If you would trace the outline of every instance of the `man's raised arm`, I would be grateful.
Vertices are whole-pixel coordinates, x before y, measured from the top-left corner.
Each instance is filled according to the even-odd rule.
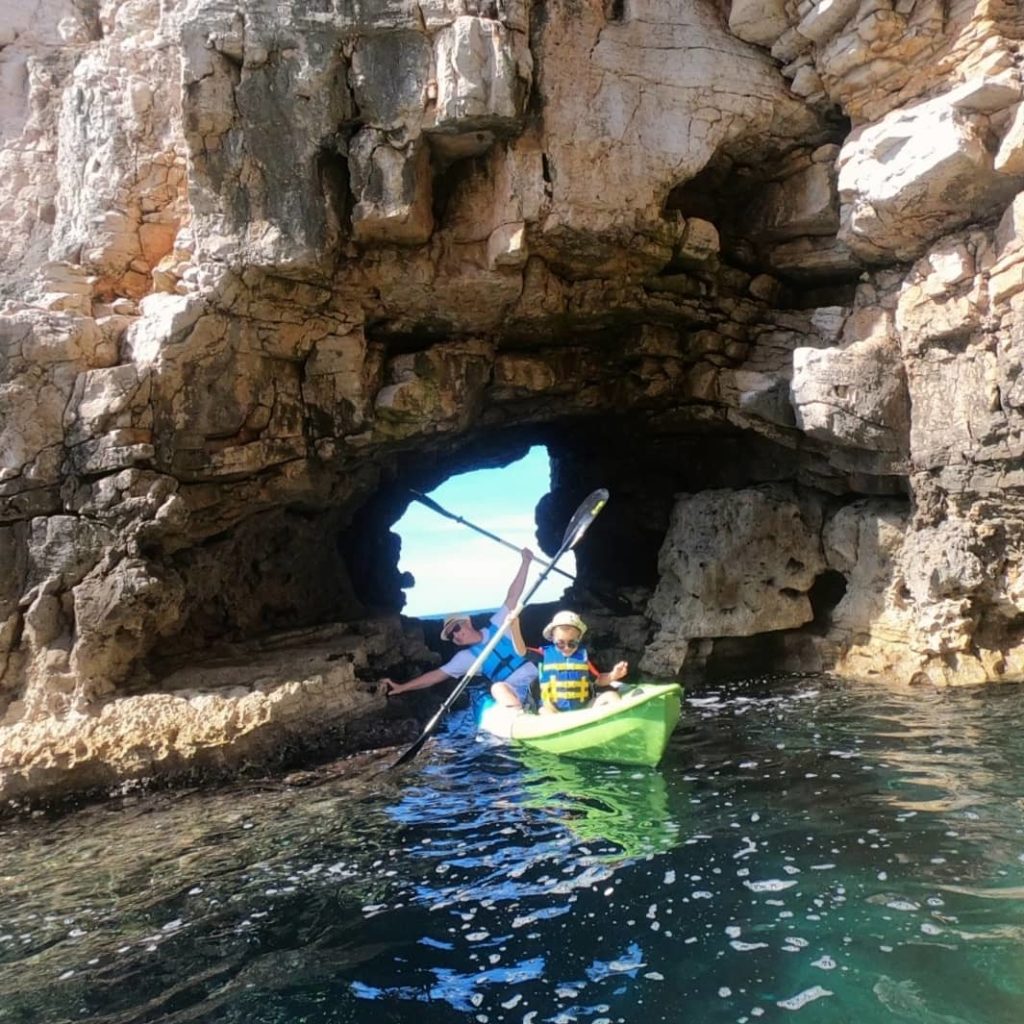
[[[528,547],[521,550],[522,563],[510,586],[504,601],[504,605],[511,610],[518,602],[524,591],[530,564],[535,556]]]

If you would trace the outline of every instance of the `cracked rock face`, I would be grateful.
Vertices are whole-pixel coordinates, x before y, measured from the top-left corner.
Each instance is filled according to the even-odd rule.
[[[413,624],[403,620],[398,538],[389,531],[410,499],[459,471],[507,464],[535,443],[549,447],[553,489],[538,510],[539,542],[552,551],[578,499],[598,485],[614,497],[578,555],[581,584],[616,589],[635,614],[606,622],[608,645],[658,675],[808,668],[902,683],[971,683],[1024,677],[1022,376],[1024,327],[1024,119],[1019,12],[1012,0],[909,0],[899,3],[667,0],[381,0],[371,3],[192,0],[8,0],[0,33],[0,779],[0,798],[28,799],[144,778],[212,774],[371,741],[362,723],[389,719],[366,681],[438,664]]]

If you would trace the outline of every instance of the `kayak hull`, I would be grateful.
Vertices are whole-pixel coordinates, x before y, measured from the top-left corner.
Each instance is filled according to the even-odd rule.
[[[599,707],[548,715],[534,714],[490,704],[480,711],[479,724],[482,730],[545,752],[571,758],[634,765],[656,765],[662,757],[669,738],[680,717],[682,690],[677,684],[642,684],[622,689],[620,701]]]

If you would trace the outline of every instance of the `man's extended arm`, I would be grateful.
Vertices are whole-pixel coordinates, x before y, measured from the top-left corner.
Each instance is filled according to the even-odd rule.
[[[451,679],[452,676],[440,669],[434,669],[420,675],[404,683],[397,683],[389,678],[384,678],[379,681],[387,686],[387,694],[395,694],[418,689],[426,688]]]

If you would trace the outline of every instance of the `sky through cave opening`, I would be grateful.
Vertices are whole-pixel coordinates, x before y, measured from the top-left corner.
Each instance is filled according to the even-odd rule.
[[[453,613],[491,610],[500,604],[519,565],[517,552],[415,501],[392,529],[402,538],[399,570],[413,574],[415,585],[407,590],[405,615],[431,617]],[[428,495],[448,512],[486,530],[518,548],[529,547],[540,560],[547,560],[536,539],[535,509],[540,500],[550,489],[550,460],[546,447],[533,445],[522,459],[501,469],[484,469],[452,476]],[[570,581],[554,572],[533,598],[534,602],[557,602]],[[558,568],[575,575],[575,556],[571,551],[558,562]],[[532,586],[543,567],[536,562],[526,584]]]

